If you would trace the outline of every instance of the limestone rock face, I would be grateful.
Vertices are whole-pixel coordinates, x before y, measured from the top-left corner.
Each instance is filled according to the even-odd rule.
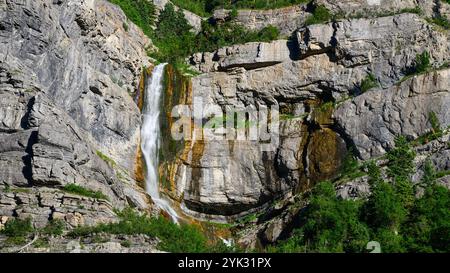
[[[130,24],[129,30],[125,30],[123,26],[128,20],[120,8],[105,1],[34,1],[7,1],[0,6],[0,68],[2,80],[2,91],[13,88],[27,92],[38,91],[43,92],[60,107],[69,113],[80,127],[90,132],[100,147],[124,166],[131,168],[139,137],[140,118],[138,109],[128,93],[136,90],[142,67],[149,64],[144,49],[151,43],[134,24]]]
[[[450,93],[449,68],[414,77],[399,84],[383,90],[375,89],[367,92],[339,106],[334,115],[337,122],[352,140],[361,158],[366,159],[383,154],[388,149],[393,147],[395,136],[403,135],[411,139],[415,139],[431,130],[429,119],[430,113],[434,111],[444,129],[450,125]]]
[[[137,27],[128,20],[120,8],[105,1],[50,1],[27,1],[0,1],[0,183],[13,191],[1,190],[0,215],[31,217],[35,226],[44,226],[49,219],[62,218],[71,227],[107,222],[117,219],[112,208],[122,208],[128,205],[148,208],[147,194],[134,181],[133,168],[138,147],[141,120],[139,110],[130,94],[136,91],[143,66],[150,65],[144,48],[152,44]],[[100,191],[108,198],[108,202],[68,195],[60,190],[68,184],[74,184],[93,191]],[[130,27],[124,30],[124,23]]]
[[[191,62],[195,65],[200,72],[209,72],[221,70],[228,70],[237,67],[243,67],[248,70],[269,66],[287,61],[294,57],[290,49],[290,42],[286,40],[278,40],[268,43],[256,42],[222,48],[213,53],[197,53],[191,58]]]
[[[432,2],[434,1],[416,0],[345,0],[341,1],[327,0],[314,0],[314,5],[322,5],[331,10],[334,14],[349,15],[382,15],[386,13],[397,12],[407,9],[413,9],[421,4],[425,5],[425,2]]]
[[[297,43],[287,43],[284,39],[270,43],[252,43],[227,47],[211,53],[196,53],[190,60],[194,68],[203,74],[192,78],[192,98],[201,98],[203,103],[223,112],[232,109],[243,112],[276,105],[281,113],[278,140],[272,151],[261,152],[261,143],[241,140],[202,140],[198,136],[188,143],[176,171],[175,182],[177,199],[181,200],[186,211],[196,216],[211,219],[229,219],[262,208],[270,200],[308,189],[316,182],[334,177],[338,173],[349,146],[355,146],[360,157],[366,159],[383,154],[392,146],[394,138],[400,134],[415,138],[429,131],[428,113],[432,111],[436,113],[443,127],[448,126],[448,71],[439,67],[449,61],[449,51],[448,34],[437,29],[417,14],[404,13],[396,15],[367,19],[345,19],[332,23],[307,26],[296,31]],[[426,50],[431,53],[431,62],[437,70],[399,83],[414,64],[417,56]],[[368,184],[356,185],[351,181],[340,189],[340,195],[344,198],[357,198],[368,194]],[[377,88],[362,94],[361,84],[370,73],[375,75]],[[271,227],[263,237],[271,240],[278,236],[279,228]],[[224,133],[224,129],[220,128],[214,131],[220,135]]]
[[[242,25],[251,30],[258,31],[270,25],[278,28],[282,35],[289,35],[298,28],[303,25],[306,19],[310,15],[306,11],[306,5],[304,4],[277,9],[267,10],[238,10],[237,17],[232,19],[237,23]],[[229,19],[231,10],[218,9],[214,11],[213,19],[217,21],[224,21]]]
[[[309,26],[298,31],[297,35],[301,57],[326,52],[332,52],[337,62],[349,69],[367,65],[367,69],[374,75],[383,87],[389,86],[403,76],[415,60],[416,56],[424,51],[429,52],[436,66],[440,65],[449,61],[450,44],[448,35],[434,28],[416,14],[403,13],[399,15],[383,17],[374,19],[359,19],[345,20],[330,24]]]

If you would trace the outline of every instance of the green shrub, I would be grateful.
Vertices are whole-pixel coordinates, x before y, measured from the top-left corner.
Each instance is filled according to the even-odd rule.
[[[353,149],[351,147],[344,158],[340,171],[341,177],[350,178],[348,179],[353,179],[364,175],[364,172],[361,171],[361,167],[356,157]]]
[[[422,73],[425,72],[431,68],[430,54],[426,51],[425,51],[422,53],[417,55],[416,57],[414,69],[414,72],[418,74],[418,73]]]
[[[229,46],[235,44],[242,44],[250,42],[268,42],[278,38],[279,34],[279,30],[275,27],[270,25],[258,31],[252,31],[248,30],[243,26],[231,22],[227,22],[220,24],[212,24],[208,22],[204,22],[202,26],[202,31],[196,36],[196,46],[193,52],[209,52],[214,51],[222,47]]]
[[[31,218],[24,219],[14,218],[6,222],[5,228],[0,232],[9,237],[20,237],[27,236],[34,231],[34,229],[31,223]]]
[[[269,42],[278,38],[280,33],[278,29],[278,28],[275,27],[271,25],[270,25],[259,31],[259,32],[257,35],[256,40],[264,42]]]
[[[48,235],[62,235],[64,230],[65,224],[62,220],[57,219],[53,219],[42,229],[40,230],[41,234]]]
[[[311,16],[309,17],[308,18],[305,23],[306,25],[310,25],[324,23],[330,21],[332,18],[332,16],[327,8],[323,6],[316,6],[313,11]]]
[[[287,240],[282,242],[277,246],[269,247],[268,252],[362,252],[369,239],[369,232],[365,224],[359,220],[361,202],[346,200],[337,200],[334,186],[329,182],[323,182],[316,185],[313,191],[311,201],[304,213],[300,216],[300,220],[303,224],[301,228],[295,230],[293,236]]]
[[[403,225],[404,240],[405,240],[404,244],[409,252],[437,252],[448,253],[450,250],[450,209],[450,191],[444,187],[433,184],[426,188],[425,193],[421,198],[416,200],[413,209],[411,210],[409,220]]]
[[[394,189],[392,185],[383,181],[384,182],[377,183],[372,189],[372,193],[368,201],[365,205],[364,212],[364,216],[369,226],[374,230],[388,228],[392,230],[398,230],[399,225],[403,222],[406,216],[407,212],[404,207]]]
[[[374,161],[372,161],[367,164],[368,175],[369,177],[369,182],[371,186],[372,187],[377,186],[375,185],[383,181],[380,168],[378,167]]]
[[[363,93],[371,89],[379,86],[376,78],[374,74],[369,73],[366,77],[361,83],[360,88],[361,92]]]
[[[144,0],[109,0],[109,2],[113,3],[121,7],[124,12],[130,21],[131,21],[135,24],[142,29],[145,34],[150,37],[152,36],[152,26],[154,25],[156,9],[152,1]],[[128,29],[124,27],[126,31]]]
[[[28,218],[24,220],[18,218],[14,218],[6,222],[5,228],[0,232],[2,234],[3,234],[8,237],[6,243],[16,245],[20,244],[24,244],[32,232],[34,232],[34,229],[31,222],[31,218]]]
[[[443,16],[438,16],[429,20],[430,22],[435,24],[445,29],[450,29],[450,23],[449,19]]]
[[[414,172],[415,166],[413,161],[414,161],[416,154],[414,150],[413,151],[410,144],[405,137],[400,137],[395,140],[395,147],[388,152],[387,157],[389,160],[387,173],[393,180],[396,192],[400,200],[405,207],[408,207],[412,205],[414,198],[414,190],[410,177]]]
[[[187,57],[190,53],[191,54],[195,44],[195,36],[191,31],[192,28],[189,24],[181,10],[176,11],[172,4],[168,3],[161,12],[158,19],[157,27],[155,31],[155,36],[154,43],[159,49],[158,53],[154,53],[154,57],[161,61],[164,61],[172,63],[176,63],[181,58]]]
[[[74,194],[87,197],[98,199],[108,200],[108,197],[100,191],[93,191],[80,186],[75,184],[68,184],[63,187],[63,191]]]
[[[164,251],[179,253],[194,252],[209,252],[219,246],[209,245],[206,237],[197,227],[185,224],[179,225],[175,224],[168,220],[162,217],[155,218],[151,218],[145,215],[140,215],[131,209],[126,209],[117,214],[121,220],[117,223],[101,224],[94,227],[79,227],[70,232],[67,236],[76,237],[83,237],[88,235],[102,232],[112,234],[123,234],[128,235],[145,234],[152,237],[156,237],[162,241],[157,247]]]

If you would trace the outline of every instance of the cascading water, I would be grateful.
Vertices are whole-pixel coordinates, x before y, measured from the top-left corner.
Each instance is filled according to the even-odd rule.
[[[163,89],[163,84],[164,68],[166,64],[159,64],[154,68],[150,82],[146,82],[146,88],[144,97],[143,116],[143,123],[141,131],[141,148],[145,160],[147,172],[146,175],[146,190],[156,205],[168,213],[174,222],[178,223],[178,215],[168,202],[161,197],[159,191],[159,177],[158,173],[159,159],[160,135],[160,106]]]

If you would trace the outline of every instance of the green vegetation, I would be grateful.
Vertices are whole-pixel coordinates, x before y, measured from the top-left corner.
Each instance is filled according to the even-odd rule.
[[[369,90],[373,88],[378,87],[379,85],[375,76],[371,73],[369,73],[366,77],[361,83],[360,88],[361,92],[364,93]]]
[[[442,186],[431,185],[426,188],[424,196],[416,200],[414,206],[410,211],[410,216],[403,226],[403,243],[408,252],[435,252],[448,253],[450,250],[450,191]]]
[[[57,219],[53,219],[39,232],[42,234],[51,236],[55,236],[62,235],[64,230],[65,224],[62,220]]]
[[[369,232],[367,227],[359,221],[359,211],[361,206],[360,202],[338,200],[332,182],[324,182],[318,184],[313,191],[310,203],[305,212],[301,214],[300,219],[302,226],[294,231],[293,236],[279,245],[267,248],[269,252],[362,252],[369,239]]]
[[[25,243],[27,239],[34,230],[34,229],[31,223],[31,218],[24,219],[14,218],[13,218],[6,223],[5,227],[0,233],[8,237],[7,241],[5,242],[8,244],[21,244]]]
[[[269,0],[271,1],[263,0],[237,0],[233,1],[225,0],[173,0],[172,2],[179,7],[183,8],[203,17],[209,17],[215,9],[219,8],[234,9],[271,9],[284,7],[302,3],[308,3],[310,0]]]
[[[106,155],[104,154],[100,151],[96,151],[96,153],[101,159],[107,163],[112,167],[115,167],[117,165],[115,161]]]
[[[367,162],[370,187],[372,193],[367,200],[354,201],[337,199],[333,183],[325,182],[317,184],[313,191],[310,203],[300,215],[299,224],[294,230],[290,238],[268,248],[269,252],[366,252],[366,244],[370,241],[376,241],[380,243],[382,252],[450,252],[450,208],[450,190],[436,184],[437,175],[431,162],[427,160],[421,185],[426,190],[421,198],[411,198],[415,193],[412,189],[409,177],[414,171],[412,163],[414,153],[405,138],[397,138],[396,147],[389,152],[388,173],[391,181],[383,181],[380,168],[373,162]],[[349,169],[354,169],[356,164],[349,164]]]
[[[425,72],[431,68],[430,55],[427,51],[424,51],[422,54],[418,54],[416,57],[415,67],[414,68],[414,72],[419,74]]]
[[[416,155],[414,151],[411,149],[410,144],[405,137],[401,136],[395,140],[395,147],[387,153],[387,158],[389,159],[388,168],[388,173],[391,177],[400,178],[407,178],[412,174],[414,170],[414,166],[413,161]]]
[[[411,174],[414,173],[414,165],[413,161],[416,155],[416,154],[411,148],[410,144],[405,137],[398,137],[395,142],[396,147],[388,152],[387,157],[389,161],[388,165],[387,174],[392,178],[397,196],[398,196],[401,203],[406,207],[410,207],[415,199],[414,192],[412,183],[410,179]]]
[[[429,121],[432,126],[432,129],[434,133],[442,132],[441,125],[439,120],[435,112],[431,111],[429,114]]]
[[[7,222],[4,229],[0,233],[1,234],[7,236],[6,245],[18,245],[25,244],[32,234],[36,233],[43,236],[57,236],[62,235],[65,225],[62,220],[51,220],[44,228],[38,229],[34,228],[31,222],[31,218],[23,219],[13,218]],[[45,238],[38,238],[33,244],[33,246],[38,247],[44,247],[48,246],[48,240]]]
[[[427,19],[429,22],[439,26],[445,29],[450,29],[450,23],[449,19],[444,16],[438,16],[436,17]]]
[[[444,133],[439,120],[435,112],[431,111],[428,116],[429,123],[430,123],[432,127],[431,131],[421,136],[413,141],[412,142],[413,145],[417,145],[420,144],[422,145],[439,138],[442,137],[443,133]]]
[[[243,27],[232,22],[226,22],[221,24],[217,24],[206,21],[202,22],[202,31],[196,35],[192,32],[192,28],[189,24],[180,10],[176,11],[173,5],[167,4],[165,8],[160,14],[155,34],[154,44],[159,48],[159,52],[150,52],[151,56],[158,60],[168,62],[173,64],[177,67],[183,63],[185,58],[195,52],[213,51],[219,49],[218,48],[234,44],[240,44],[253,41],[270,41],[277,38],[279,34],[279,30],[271,25],[257,32],[247,30]]]
[[[313,10],[312,15],[306,20],[305,24],[308,25],[318,24],[330,21],[332,19],[332,15],[331,14],[327,8],[323,6],[315,6]]]
[[[430,57],[430,54],[426,51],[422,52],[424,53],[418,54],[416,55],[416,59],[414,63],[411,67],[407,68],[406,75],[396,84],[399,84],[409,79],[414,76],[426,73],[427,72],[432,68]]]
[[[339,180],[341,180],[345,179],[345,180],[349,179],[351,180],[365,175],[365,174],[361,169],[361,167],[355,155],[354,151],[351,147],[344,158],[340,171],[340,175]]]
[[[156,26],[154,43],[160,50],[152,55],[152,56],[161,61],[170,62],[174,64],[180,61],[179,58],[188,56],[194,48],[195,44],[195,36],[191,31],[192,28],[189,24],[181,10],[175,11],[173,4],[167,4],[164,10],[159,14],[158,22]]]
[[[152,237],[156,237],[161,241],[158,246],[161,250],[176,253],[197,252],[212,252],[216,250],[225,248],[221,242],[214,244],[209,244],[207,239],[197,227],[185,224],[179,225],[173,223],[169,220],[162,217],[156,218],[151,218],[145,215],[140,215],[131,209],[126,209],[118,213],[120,220],[118,223],[103,224],[93,227],[80,227],[73,230],[68,235],[72,237],[83,237],[88,235],[101,233],[130,235],[141,234],[145,234]]]
[[[145,0],[108,0],[112,3],[116,4],[121,7],[124,12],[130,21],[131,21],[135,24],[142,29],[145,34],[150,37],[152,36],[152,27],[154,24],[155,18],[155,14],[156,10],[154,4],[149,1]],[[123,26],[126,31],[128,31],[128,23],[124,22]]]
[[[90,190],[78,185],[74,184],[66,184],[62,189],[63,191],[74,194],[87,197],[98,199],[108,200],[108,197],[100,191],[94,191]]]
[[[204,21],[202,30],[196,38],[197,43],[197,47],[195,51],[201,52],[206,51],[213,51],[223,47],[235,44],[243,44],[243,43],[260,41],[261,42],[268,42],[277,38],[279,34],[279,30],[273,26],[269,26],[257,32],[248,30],[243,26],[231,22],[227,22],[220,24],[212,24]]]

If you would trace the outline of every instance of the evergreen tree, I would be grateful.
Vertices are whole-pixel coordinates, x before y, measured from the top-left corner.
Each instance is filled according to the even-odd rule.
[[[159,15],[157,27],[155,33],[155,45],[159,48],[159,52],[155,56],[157,59],[173,63],[178,63],[180,58],[187,56],[193,51],[195,40],[195,35],[191,32],[192,28],[186,19],[180,8],[177,12],[171,3],[168,3]]]
[[[434,166],[431,160],[427,159],[424,165],[424,174],[421,180],[421,184],[426,188],[434,185],[434,184],[436,180],[436,171]]]
[[[414,171],[414,161],[416,154],[412,149],[405,137],[401,136],[395,140],[395,148],[394,148],[388,152],[387,156],[389,160],[387,173],[393,180],[396,192],[400,198],[400,202],[406,207],[409,208],[412,204],[415,198],[414,193],[414,188],[412,183],[409,178]]]

